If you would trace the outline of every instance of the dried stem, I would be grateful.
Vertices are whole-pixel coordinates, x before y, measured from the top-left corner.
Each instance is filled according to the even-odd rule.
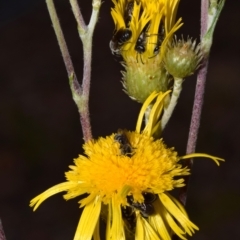
[[[198,73],[197,78],[196,88],[192,114],[190,127],[188,139],[186,152],[187,154],[194,153],[195,151],[198,133],[199,128],[203,102],[204,98],[204,94],[206,78],[208,65],[208,61],[205,57],[203,61],[203,63]],[[201,3],[201,40],[205,34],[207,30],[208,14],[209,0],[202,0]],[[179,198],[183,205],[186,205],[187,194],[187,190],[189,181],[189,177],[188,175],[185,179],[185,187],[181,188],[179,196]],[[193,164],[193,159],[188,159],[190,160],[186,160],[186,164],[189,169],[191,169]]]
[[[0,240],[6,240],[6,237],[3,229],[2,222],[0,219]]]
[[[195,151],[198,134],[200,123],[202,108],[204,99],[204,95],[206,79],[208,66],[208,61],[210,50],[212,45],[213,33],[218,19],[225,2],[225,0],[220,0],[217,4],[217,1],[209,0],[202,0],[201,3],[201,47],[204,57],[202,64],[197,76],[195,95],[192,114],[190,127],[188,139],[186,152],[187,154],[194,153]],[[189,181],[189,177],[185,177],[185,183],[186,183],[185,187],[181,188],[179,196],[180,201],[185,205],[187,197],[187,189]],[[186,164],[189,169],[191,169],[193,163],[192,159],[186,161]]]
[[[205,59],[204,63],[198,73],[196,86],[194,102],[190,127],[188,139],[186,152],[187,154],[194,153],[195,151],[198,133],[199,128],[203,102],[204,100],[204,94],[206,78],[208,65],[208,61],[206,60]],[[179,198],[183,205],[187,204],[186,203],[187,195],[187,190],[190,176],[186,176],[185,179],[185,183],[186,185],[182,188],[180,189]],[[191,169],[193,164],[193,161],[194,160],[190,159],[185,161],[186,165],[189,169]]]

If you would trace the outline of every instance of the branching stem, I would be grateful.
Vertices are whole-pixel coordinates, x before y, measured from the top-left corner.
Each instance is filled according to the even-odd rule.
[[[82,87],[78,82],[66,43],[59,21],[53,1],[54,0],[46,0],[47,5],[51,20],[52,20],[53,26],[63,58],[67,71],[69,79],[70,89],[71,89],[73,98],[78,108],[80,116],[80,120],[83,132],[83,136],[85,141],[86,142],[92,139],[91,127],[89,113],[89,94],[90,90],[91,70],[92,48],[92,38],[95,27],[98,17],[99,10],[101,5],[101,0],[93,0],[92,6],[93,6],[91,19],[90,20],[89,25],[86,25],[82,16],[79,5],[77,0],[69,0],[72,7],[73,13],[77,22],[79,35],[82,41],[83,45],[84,61]]]

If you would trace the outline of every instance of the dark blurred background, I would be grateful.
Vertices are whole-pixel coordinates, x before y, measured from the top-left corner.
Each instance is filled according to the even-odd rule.
[[[0,112],[0,217],[8,240],[68,240],[73,239],[80,215],[77,199],[65,202],[61,194],[51,197],[34,213],[29,206],[29,201],[35,196],[50,187],[65,180],[64,175],[72,161],[82,150],[83,139],[77,109],[71,97],[67,76],[44,0],[0,0]],[[195,158],[187,204],[187,209],[191,219],[200,229],[191,239],[198,240],[229,239],[236,240],[240,239],[240,155],[239,146],[240,100],[239,96],[240,86],[240,16],[239,11],[240,1],[227,1],[218,23],[214,36],[214,43],[211,54],[200,132],[196,151],[219,156],[227,160],[219,168],[210,160]],[[114,29],[110,14],[111,0],[106,0],[102,5],[99,21],[95,31],[93,47],[93,68],[90,105],[92,128],[94,137],[106,136],[120,128],[134,129],[140,105],[132,101],[123,93],[121,83],[120,65],[111,54],[108,46]],[[174,146],[181,156],[185,153],[196,81],[194,76],[185,81],[179,103],[164,133],[164,139],[169,147]],[[77,34],[76,25],[68,0],[58,0],[56,6],[79,80],[82,75],[82,46]],[[179,9],[179,16],[183,17],[184,25],[178,33],[195,38],[199,38],[200,0],[182,0]],[[91,1],[79,0],[86,22],[90,19]]]

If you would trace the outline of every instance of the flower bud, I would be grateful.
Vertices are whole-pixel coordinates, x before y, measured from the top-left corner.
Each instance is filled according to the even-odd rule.
[[[175,36],[175,39],[173,40],[171,45],[169,45],[164,56],[164,61],[166,70],[174,77],[177,78],[184,78],[190,75],[192,75],[199,66],[202,59],[202,55],[200,47],[200,45],[196,45],[196,39],[193,43],[192,40],[188,38],[186,42],[185,43],[184,39],[181,40],[177,40]]]
[[[147,98],[153,91],[164,92],[168,90],[169,80],[169,75],[165,69],[162,63],[159,63],[159,61],[155,61],[158,57],[157,55],[155,58],[150,59],[143,64],[142,62],[137,62],[133,56],[132,61],[128,61],[124,66],[126,71],[122,71],[123,76],[122,81],[123,79],[123,84],[124,90],[131,98],[141,103],[143,103]]]

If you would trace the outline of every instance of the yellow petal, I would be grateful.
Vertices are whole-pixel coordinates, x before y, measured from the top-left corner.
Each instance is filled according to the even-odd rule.
[[[109,240],[111,239],[111,230],[112,214],[112,203],[111,200],[108,206],[108,212],[107,219],[106,234],[106,239]]]
[[[146,132],[148,136],[152,136],[153,133],[152,132],[154,128],[157,123],[162,112],[164,101],[163,103],[164,98],[172,91],[165,91],[167,92],[163,93],[160,92],[157,97],[156,102],[154,103],[150,113],[148,121],[144,130],[144,132]]]
[[[160,239],[165,240],[171,240],[171,236],[169,234],[167,230],[164,222],[162,218],[159,214],[154,215],[149,217],[149,222],[151,226],[156,230],[154,231],[157,231],[160,237]]]
[[[81,206],[82,207],[88,204],[92,201],[93,201],[96,196],[96,194],[94,193],[92,194],[91,194],[85,198],[84,198],[78,202]]]
[[[83,186],[87,184],[76,183],[75,181],[75,187],[74,185],[70,188],[69,189],[67,193],[63,196],[64,198],[64,199],[68,200],[76,197],[86,193],[89,192],[89,187]]]
[[[136,128],[136,132],[139,133],[141,132],[141,126],[143,122],[143,118],[146,111],[146,110],[153,100],[157,97],[158,93],[154,92],[146,99],[146,100],[142,106],[141,111],[140,109],[140,113],[138,117]]]
[[[191,154],[190,154],[180,157],[180,159],[186,159],[198,157],[203,157],[212,159],[218,166],[220,165],[219,161],[223,161],[224,162],[225,160],[221,158],[214,156],[202,153],[193,153]]]
[[[160,55],[161,53],[160,57],[161,55],[160,59],[162,59],[164,55],[167,48],[167,46],[172,37],[174,33],[175,32],[184,24],[182,23],[181,22],[182,19],[180,18],[171,29],[169,33],[168,32],[161,46],[161,51]]]
[[[164,215],[166,220],[171,228],[178,237],[184,240],[186,240],[188,239],[184,237],[185,233],[186,232],[183,232],[181,228],[178,226],[170,214],[165,210],[165,214]]]
[[[178,7],[179,1],[180,0],[173,0],[171,1],[166,1],[166,11],[165,15],[166,13],[165,28],[167,33],[172,29],[176,19],[176,15]]]
[[[160,240],[160,239],[157,234],[149,223],[142,217],[140,213],[136,213],[137,217],[136,231],[135,240]]]
[[[187,217],[188,215],[185,209],[181,203],[170,194],[166,192],[165,193],[177,206],[183,213],[183,215],[184,213]]]
[[[111,231],[110,236],[111,234],[111,239],[124,240],[125,238],[124,230],[123,225],[123,221],[121,211],[121,206],[117,200],[115,195],[114,197],[113,195],[112,202],[112,224]]]
[[[84,207],[84,209],[81,215],[80,219],[74,238],[74,240],[91,240],[97,223],[99,218],[101,207],[101,202],[97,197],[96,199]]]
[[[162,203],[162,202],[159,201],[159,205],[160,211],[159,210],[160,215],[164,218],[164,222],[166,222],[169,226],[170,230],[171,228],[172,230],[175,234],[179,236],[179,238],[183,239],[184,240],[188,240],[183,236],[185,235],[185,231],[183,231],[181,227],[177,224],[173,218],[167,211],[165,207]],[[169,229],[168,230],[169,232]]]
[[[163,206],[160,205],[160,202],[158,198],[153,204],[156,214],[153,215],[148,217],[150,225],[154,228],[156,232],[158,232],[160,239],[165,240],[171,240],[171,236],[169,232],[169,227],[167,227],[162,217],[163,214],[164,216],[164,212],[162,210]]]
[[[147,134],[148,136],[152,136],[152,135],[157,129],[156,130],[156,125],[158,125],[158,122],[162,112],[164,101],[163,103],[164,98],[172,91],[168,91],[164,93],[161,92],[157,93],[154,91],[146,100],[142,106],[139,116],[137,121],[136,132],[140,133],[141,129],[141,126],[143,122],[143,118],[146,111],[155,98],[157,98],[155,103],[153,105],[151,110],[150,111],[149,118],[145,128],[144,128],[143,132]]]
[[[165,193],[160,193],[159,196],[160,200],[165,207],[168,212],[181,224],[185,231],[190,235],[192,235],[192,232],[194,232],[194,229],[198,230],[198,227],[190,221],[186,215],[184,214],[183,213],[174,203]]]
[[[31,207],[35,206],[34,207],[33,211],[35,211],[39,206],[42,202],[51,196],[58,193],[63,191],[67,191],[68,190],[76,185],[76,183],[68,182],[63,182],[65,183],[61,183],[54,186],[45,191],[31,200],[30,205]]]
[[[94,240],[102,240],[100,239],[99,228],[99,224],[100,226],[99,221],[99,217],[95,228],[94,230],[93,239]]]

